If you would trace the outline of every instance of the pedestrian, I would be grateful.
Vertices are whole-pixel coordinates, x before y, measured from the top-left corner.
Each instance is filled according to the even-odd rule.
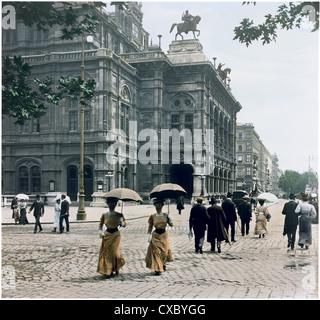
[[[26,213],[27,214],[26,210],[27,206],[27,202],[23,199],[20,200],[22,201],[20,201],[18,206],[19,208],[20,213],[19,224],[20,224],[24,225],[29,223],[27,217]]]
[[[205,233],[208,221],[209,221],[209,217],[207,211],[207,210],[202,204],[203,198],[199,197],[196,200],[197,204],[193,207],[192,208],[190,212],[189,223],[189,233],[191,238],[192,236],[192,229],[194,233],[195,249],[196,253],[200,252],[201,255],[203,252],[203,248]]]
[[[227,195],[227,199],[223,201],[222,205],[222,209],[224,210],[226,217],[226,229],[229,235],[230,235],[229,231],[229,227],[230,225],[231,233],[231,240],[232,242],[236,242],[235,237],[235,223],[237,220],[236,206],[232,200],[232,196],[233,196],[231,192],[228,192]]]
[[[56,232],[58,227],[59,227],[60,220],[61,208],[61,199],[57,199],[55,204],[54,211],[54,217],[53,228],[52,232],[54,233]]]
[[[19,220],[18,202],[18,198],[16,197],[14,197],[11,203],[12,214],[12,218],[14,219],[15,224],[17,224]]]
[[[295,212],[295,210],[298,204],[296,201],[296,195],[292,193],[290,193],[289,198],[290,200],[286,203],[284,205],[282,212],[283,215],[285,215],[284,227],[283,232],[283,236],[287,235],[288,241],[288,245],[286,246],[292,250],[294,250],[295,241],[296,237],[296,232],[298,224],[298,216]]]
[[[238,208],[238,214],[240,218],[241,222],[241,233],[243,237],[246,233],[247,236],[249,233],[250,222],[252,218],[252,211],[251,198],[247,195],[246,194],[243,198],[245,201],[240,204]]]
[[[229,238],[228,234],[225,228],[226,218],[225,214],[223,210],[220,206],[217,205],[217,201],[213,196],[210,201],[211,206],[207,209],[207,213],[209,217],[208,226],[207,238],[207,242],[211,243],[211,247],[210,251],[215,253],[215,243],[217,240],[217,245],[218,253],[221,253],[221,241],[228,240]]]
[[[37,227],[39,227],[39,231],[40,233],[43,229],[40,222],[40,218],[44,215],[44,205],[40,198],[40,195],[36,194],[36,199],[31,206],[28,212],[29,214],[34,209],[33,214],[35,218],[34,234],[35,233],[37,232]]]
[[[312,235],[311,220],[315,218],[316,216],[316,212],[315,207],[311,204],[308,203],[308,195],[302,192],[301,195],[301,200],[297,206],[294,212],[300,216],[299,221],[299,236],[298,245],[303,249],[305,245],[305,249],[309,249],[309,247],[312,243]]]
[[[254,232],[255,235],[259,235],[259,237],[260,239],[262,235],[263,239],[267,233],[267,220],[269,223],[271,216],[266,206],[264,206],[265,200],[266,199],[258,198],[258,201],[259,205],[257,206],[255,210],[256,218],[256,223],[255,227]]]
[[[63,221],[65,221],[66,227],[66,233],[70,232],[69,231],[69,203],[66,198],[66,196],[67,195],[63,194],[61,196],[61,207],[59,223],[59,233],[63,233],[64,229],[63,225]]]
[[[148,240],[149,244],[145,260],[146,264],[146,267],[154,271],[155,271],[155,275],[160,275],[160,273],[166,270],[166,263],[172,261],[173,261],[173,255],[170,246],[169,236],[166,227],[168,225],[172,227],[173,223],[168,213],[163,213],[162,210],[164,203],[164,199],[154,199],[154,205],[157,213],[151,215],[148,220],[148,235],[149,233]],[[153,227],[155,229],[152,233]]]
[[[181,196],[177,198],[176,203],[177,204],[177,208],[179,215],[181,215],[181,211],[184,210],[184,200],[183,196]]]
[[[123,214],[116,211],[115,210],[118,200],[117,198],[107,198],[107,203],[109,210],[108,212],[102,214],[100,220],[99,229],[99,233],[102,238],[99,253],[97,272],[103,275],[107,279],[114,276],[119,274],[120,269],[125,265],[126,261],[121,255],[120,250],[121,237],[119,229],[119,226],[126,227],[126,222]],[[104,232],[103,228],[107,228]]]

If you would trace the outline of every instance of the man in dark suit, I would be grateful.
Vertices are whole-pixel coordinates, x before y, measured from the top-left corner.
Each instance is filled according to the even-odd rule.
[[[241,220],[241,233],[243,237],[244,235],[244,234],[248,235],[249,233],[249,229],[250,221],[252,217],[252,211],[251,202],[251,198],[247,195],[242,198],[245,200],[245,201],[241,203],[240,204],[238,208],[238,213]]]
[[[237,241],[235,239],[235,221],[237,221],[236,207],[234,203],[231,198],[233,196],[231,192],[228,192],[227,195],[227,199],[223,201],[222,205],[222,209],[224,210],[226,217],[226,229],[229,235],[229,225],[231,229],[231,241],[233,242]]]
[[[63,233],[63,220],[65,220],[66,226],[66,231],[68,234],[69,230],[69,203],[66,199],[66,195],[64,193],[61,197],[61,209],[59,225],[59,233]]]
[[[36,195],[36,201],[34,201],[28,212],[29,214],[34,209],[33,214],[35,218],[35,222],[34,233],[38,232],[37,231],[37,227],[39,226],[39,231],[40,233],[43,229],[40,222],[40,216],[41,218],[44,214],[44,205],[42,201],[40,199],[40,195]]]
[[[295,213],[295,210],[298,204],[295,200],[296,200],[296,198],[295,194],[291,193],[290,192],[289,198],[290,198],[289,202],[285,203],[282,212],[285,216],[284,228],[283,233],[284,237],[286,234],[288,238],[288,249],[290,246],[291,250],[294,250],[294,248],[296,233],[298,222],[298,214]]]
[[[199,197],[196,201],[197,201],[197,204],[191,209],[190,213],[189,224],[190,234],[192,234],[192,230],[193,228],[195,239],[195,250],[196,254],[199,250],[202,255],[202,249],[205,235],[206,227],[210,217],[208,216],[206,208],[202,205],[202,203],[203,199]]]

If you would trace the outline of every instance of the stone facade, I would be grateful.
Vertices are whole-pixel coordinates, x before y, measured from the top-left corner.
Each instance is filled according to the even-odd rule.
[[[278,194],[278,188],[279,168],[277,154],[271,154],[264,145],[253,125],[249,123],[243,124],[237,123],[237,139],[236,148],[237,164],[236,185],[237,189],[244,189],[250,193],[257,188],[259,191],[266,192],[270,192]]]
[[[158,46],[148,46],[149,35],[142,27],[142,5],[132,2],[127,10],[116,10],[114,14],[99,11],[101,26],[92,43],[86,43],[84,55],[85,61],[85,79],[95,79],[97,84],[94,99],[85,112],[85,140],[84,181],[86,200],[91,202],[93,193],[119,187],[133,188],[147,199],[151,189],[159,183],[168,182],[178,183],[184,187],[190,197],[203,194],[220,196],[235,188],[235,155],[236,115],[242,107],[231,93],[231,89],[220,77],[217,70],[204,54],[199,40],[172,41],[167,54]],[[45,116],[38,120],[31,120],[22,127],[14,125],[14,120],[4,117],[2,129],[2,178],[3,194],[13,195],[22,192],[30,194],[39,193],[52,199],[56,193],[65,192],[76,202],[79,189],[80,140],[80,114],[79,99],[70,100],[65,98],[60,106],[49,105]],[[33,68],[34,77],[45,78],[48,74],[57,81],[60,76],[79,76],[81,69],[81,37],[68,41],[59,40],[60,30],[54,27],[46,34],[18,23],[16,30],[5,30],[3,38],[3,55],[21,55]],[[173,146],[167,136],[178,131],[180,140]],[[180,152],[176,155],[176,149],[180,144]],[[185,139],[188,132],[192,140]]]

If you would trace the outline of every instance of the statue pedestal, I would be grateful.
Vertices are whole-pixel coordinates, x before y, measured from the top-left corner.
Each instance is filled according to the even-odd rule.
[[[179,40],[173,41],[169,46],[169,50],[167,56],[171,62],[175,64],[182,63],[209,62],[208,58],[204,55],[203,51],[203,47],[198,39],[190,39],[188,40]]]

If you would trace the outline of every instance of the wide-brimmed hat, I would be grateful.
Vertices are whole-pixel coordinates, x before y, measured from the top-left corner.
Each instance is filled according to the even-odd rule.
[[[108,202],[106,203],[117,203],[119,199],[114,197],[108,197],[106,201]]]
[[[164,201],[165,203],[164,199],[160,198],[157,198],[153,200],[153,204],[156,205],[156,204],[160,204],[164,205]]]

